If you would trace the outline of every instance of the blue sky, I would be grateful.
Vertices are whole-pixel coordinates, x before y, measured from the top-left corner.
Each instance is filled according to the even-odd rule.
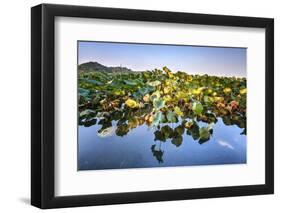
[[[165,66],[174,71],[183,71],[192,74],[205,74],[221,76],[233,76],[246,77],[246,60],[247,48],[233,48],[192,46],[174,45],[143,44],[102,42],[90,42],[78,41],[78,64],[79,64],[91,61],[100,63],[106,66],[123,66],[137,71],[150,70],[157,68],[161,68]]]

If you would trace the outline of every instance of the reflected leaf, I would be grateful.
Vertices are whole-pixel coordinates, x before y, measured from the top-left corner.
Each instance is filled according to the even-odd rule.
[[[158,130],[154,132],[155,137],[154,140],[155,141],[159,140],[160,141],[165,142],[166,141],[166,137],[164,133],[162,131]]]
[[[210,136],[210,132],[208,128],[207,127],[204,127],[200,128],[199,132],[200,140],[204,141],[209,140]]]
[[[199,142],[201,144],[208,141],[209,140],[212,133],[213,133],[213,128],[212,130],[213,124],[214,123],[207,125],[209,126],[202,127],[199,129],[199,133],[200,137]]]
[[[246,135],[246,128],[239,134],[242,135]]]
[[[117,136],[119,136],[123,137],[125,134],[126,136],[129,131],[129,126],[126,124],[122,124],[118,126],[117,127],[115,132]]]
[[[174,130],[170,127],[170,126],[166,125],[162,127],[161,130],[161,131],[164,135],[166,139],[168,138],[172,138]]]
[[[128,126],[132,129],[137,127],[139,123],[137,118],[132,118],[128,120]]]
[[[182,136],[177,136],[173,138],[171,142],[173,142],[171,143],[178,147],[182,144],[183,138]]]
[[[156,145],[152,145],[151,148],[151,152],[152,150],[153,155],[157,160],[159,163],[163,163],[163,159],[162,159],[164,152],[165,151],[160,150],[162,149],[156,150],[155,146],[156,148]]]
[[[96,124],[97,123],[97,119],[93,118],[91,119],[86,119],[85,121],[81,122],[81,125],[84,125],[85,127],[89,127]]]
[[[181,136],[184,132],[184,130],[185,130],[183,125],[179,125],[181,126],[177,126],[174,130],[174,134],[177,136]]]
[[[108,127],[108,128],[101,130],[103,131],[98,132],[97,136],[98,135],[100,137],[104,138],[105,137],[109,137],[113,135],[115,131],[116,128],[114,127]]]
[[[194,140],[198,140],[200,138],[199,129],[199,125],[198,127],[197,123],[193,122],[190,128],[188,128],[186,132],[187,132],[188,135],[191,135]]]

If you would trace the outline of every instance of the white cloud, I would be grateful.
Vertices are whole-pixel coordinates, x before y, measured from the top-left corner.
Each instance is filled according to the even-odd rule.
[[[234,150],[234,147],[227,142],[222,140],[218,140],[218,142],[221,146]]]

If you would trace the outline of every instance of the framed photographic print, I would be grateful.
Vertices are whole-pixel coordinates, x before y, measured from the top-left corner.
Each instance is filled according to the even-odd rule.
[[[153,11],[43,4],[31,8],[31,17],[32,61],[31,65],[32,87],[31,194],[31,204],[41,208],[51,208],[145,202],[247,195],[270,194],[274,191],[274,22],[271,18],[261,18]]]

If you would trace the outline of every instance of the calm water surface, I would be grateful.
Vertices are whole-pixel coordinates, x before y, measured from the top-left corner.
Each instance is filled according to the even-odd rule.
[[[154,133],[156,129],[150,128],[145,124],[129,131],[127,135],[122,137],[114,135],[107,137],[102,137],[98,136],[99,125],[94,125],[90,127],[79,126],[78,158],[78,170],[118,169],[123,168],[136,168],[157,167],[180,166],[205,165],[224,164],[239,164],[246,163],[246,135],[239,135],[242,131],[238,126],[226,126],[220,118],[213,128],[213,134],[208,142],[201,144],[196,141],[184,131],[182,144],[178,147],[171,143],[171,139],[167,139],[166,142],[155,141]],[[170,127],[176,127],[176,124],[171,124]],[[204,123],[199,123],[200,127]]]

